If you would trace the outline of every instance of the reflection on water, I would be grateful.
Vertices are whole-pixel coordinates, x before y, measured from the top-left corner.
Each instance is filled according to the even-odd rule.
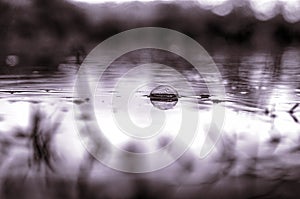
[[[297,169],[300,165],[299,158],[300,106],[296,105],[300,102],[300,50],[296,48],[288,48],[282,52],[276,53],[253,52],[241,55],[216,52],[213,57],[222,75],[224,85],[226,89],[226,98],[219,101],[210,95],[205,82],[185,60],[174,55],[155,50],[144,50],[130,53],[118,59],[105,71],[98,89],[95,94],[96,107],[104,108],[98,119],[100,125],[108,138],[113,142],[134,151],[140,149],[133,149],[126,144],[130,139],[119,130],[114,124],[114,119],[107,115],[120,111],[123,107],[113,106],[110,111],[111,99],[122,99],[123,94],[115,91],[116,86],[128,86],[143,82],[130,96],[130,115],[137,126],[147,126],[151,120],[149,111],[152,105],[148,96],[153,89],[160,85],[153,80],[157,80],[177,86],[179,95],[178,104],[167,113],[169,117],[164,127],[168,133],[159,136],[147,143],[154,147],[150,150],[156,150],[172,140],[173,132],[179,127],[181,118],[177,116],[181,102],[189,102],[191,111],[199,112],[200,122],[199,131],[202,135],[196,137],[190,151],[171,166],[148,176],[152,179],[162,178],[168,189],[175,189],[178,197],[182,197],[191,192],[200,192],[205,190],[205,186],[214,186],[215,190],[221,189],[213,183],[218,182],[223,184],[237,176],[252,175],[261,178],[261,182],[256,182],[264,188],[253,188],[251,182],[252,178],[247,176],[248,182],[242,176],[237,182],[232,182],[233,192],[237,189],[248,197],[259,195],[270,194],[278,187],[276,179],[282,179],[291,182],[300,177]],[[53,175],[64,175],[71,179],[75,178],[73,173],[78,173],[81,190],[76,190],[85,192],[83,184],[87,185],[89,180],[102,184],[106,176],[118,176],[120,187],[127,190],[124,194],[130,196],[136,194],[132,188],[141,182],[122,178],[122,174],[95,163],[94,159],[85,153],[76,133],[76,127],[72,113],[72,105],[81,106],[90,100],[74,98],[73,91],[74,82],[78,66],[70,64],[64,64],[56,71],[45,71],[35,68],[21,74],[13,68],[8,68],[6,73],[0,74],[0,177],[7,180],[7,176],[19,174],[27,176],[34,175],[23,168],[30,170],[30,151],[39,156],[33,156],[50,162],[47,156],[41,156],[41,153],[50,153],[49,143],[56,152],[54,156],[49,156],[54,163],[58,165]],[[199,160],[195,157],[203,143],[203,136],[207,130],[212,106],[217,104],[226,107],[226,116],[223,128],[223,138],[209,157],[203,160]],[[38,137],[36,146],[30,139],[35,137],[32,133],[41,133],[41,130],[33,130],[34,125],[36,129],[45,129],[48,133],[46,137]],[[144,66],[138,70],[132,68],[151,62],[168,65],[171,69],[158,65],[152,68]],[[36,105],[47,116],[42,116],[31,111]],[[182,82],[188,80],[191,85],[193,92],[182,86]],[[55,129],[55,135],[48,135],[51,130],[48,126],[55,124],[59,130]],[[119,83],[121,77],[126,77],[128,85]],[[143,182],[145,187],[156,187],[149,182]],[[62,115],[59,126],[55,121],[58,115]],[[87,116],[83,115],[76,119],[88,121]],[[178,73],[182,74],[182,78],[174,77]],[[214,196],[211,191],[206,196]],[[32,147],[27,148],[29,143],[33,143]],[[10,195],[2,189],[1,193]],[[108,185],[115,182],[106,181]],[[51,173],[45,166],[44,170]],[[252,191],[245,191],[250,187]]]
[[[259,108],[265,108],[271,105],[293,104],[299,100],[300,92],[300,84],[299,82],[300,70],[298,69],[300,61],[300,51],[295,48],[288,48],[280,54],[273,54],[261,52],[254,52],[243,55],[233,55],[216,52],[213,57],[222,75],[223,83],[226,87],[227,99],[235,102],[234,103]],[[57,94],[62,97],[71,97],[68,93],[72,92],[73,84],[78,66],[64,64],[59,67],[58,71],[45,71],[41,68],[36,67],[27,71],[18,72],[13,68],[8,68],[5,74],[0,75],[1,82],[0,85],[1,98],[12,97],[16,97],[12,94],[25,96],[31,96],[32,92],[36,95],[48,95]],[[193,67],[184,60],[172,55],[158,51],[152,51],[148,50],[130,54],[112,63],[118,67],[110,67],[103,76],[105,86],[112,91],[115,81],[122,76],[130,68],[150,62],[165,64],[179,71],[188,81],[193,82],[193,86],[198,95],[209,93],[204,81],[199,74],[197,74]],[[132,76],[132,81],[136,81],[140,78],[146,78],[150,79],[157,78],[166,78],[165,67],[156,67],[154,68],[145,68],[145,72],[136,76]],[[170,79],[174,82],[181,83],[178,79]],[[172,78],[170,74],[167,78]]]

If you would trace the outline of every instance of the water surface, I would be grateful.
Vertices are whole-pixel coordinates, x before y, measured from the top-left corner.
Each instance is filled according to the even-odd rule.
[[[116,124],[115,114],[128,109],[133,123],[139,127],[146,127],[152,120],[150,111],[153,107],[148,96],[154,88],[161,84],[165,84],[176,87],[180,97],[176,106],[172,109],[166,111],[167,119],[161,132],[148,139],[137,139],[133,141],[139,145],[135,150],[157,151],[164,144],[164,140],[173,139],[177,134],[181,119],[181,103],[187,103],[189,111],[199,113],[199,131],[191,148],[185,156],[170,167],[152,174],[155,179],[162,179],[170,184],[177,182],[178,187],[193,187],[203,183],[217,181],[228,180],[228,176],[242,176],[248,173],[259,176],[263,180],[276,178],[289,179],[296,179],[300,176],[294,171],[300,164],[296,157],[299,157],[300,107],[296,106],[300,101],[300,52],[298,48],[290,47],[278,53],[252,52],[234,55],[222,52],[215,52],[212,56],[222,75],[222,83],[226,89],[226,98],[219,100],[210,95],[205,82],[192,66],[183,59],[171,54],[154,50],[143,50],[130,53],[114,61],[102,76],[94,98],[96,108],[95,112],[98,123],[108,140],[118,147],[125,149],[134,138],[130,135],[124,134]],[[61,64],[56,71],[47,71],[40,67],[32,67],[23,72],[19,72],[14,68],[7,68],[6,72],[0,75],[0,134],[1,148],[5,148],[5,143],[9,143],[9,151],[1,150],[1,160],[0,175],[5,178],[9,172],[16,173],[12,168],[24,168],[18,173],[29,170],[28,161],[32,149],[27,146],[30,141],[18,140],[16,134],[20,128],[25,132],[29,127],[31,114],[36,107],[43,111],[47,117],[44,128],[56,124],[57,117],[61,123],[58,132],[54,136],[52,146],[57,156],[58,173],[74,177],[74,173],[80,173],[80,168],[87,169],[90,164],[97,164],[89,172],[93,173],[91,180],[103,180],[105,175],[111,176],[120,175],[100,165],[86,160],[86,152],[83,147],[77,133],[76,121],[90,121],[85,115],[74,116],[72,110],[74,106],[82,106],[90,100],[78,98],[74,94],[74,84],[79,66],[71,63]],[[223,138],[206,160],[198,160],[197,156],[209,125],[212,106],[225,106],[226,116],[222,134]],[[115,87],[120,86],[131,91],[130,98],[126,108],[120,103],[111,103],[115,100],[122,102],[124,94]],[[161,65],[149,67],[139,65],[153,62],[169,66],[169,68]],[[91,75],[100,67],[95,63],[90,70]],[[185,165],[189,162],[194,165],[190,171]],[[183,82],[188,82],[191,87],[187,90]],[[130,90],[131,85],[139,85],[134,90]],[[183,194],[189,188],[180,188]],[[263,190],[257,189],[256,192],[263,194]],[[235,163],[230,164],[234,159]],[[209,170],[209,174],[204,174]],[[182,75],[179,79],[178,74]]]

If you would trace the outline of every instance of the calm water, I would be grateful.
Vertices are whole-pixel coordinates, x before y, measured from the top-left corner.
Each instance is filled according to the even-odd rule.
[[[226,88],[228,102],[233,100],[235,105],[246,105],[257,108],[266,108],[269,106],[282,106],[288,104],[293,104],[299,102],[300,90],[299,76],[300,74],[299,65],[300,59],[299,55],[300,51],[296,48],[288,48],[280,54],[273,54],[260,52],[246,53],[239,55],[230,55],[222,53],[214,53],[213,58],[219,69],[223,79],[223,83]],[[0,85],[1,99],[7,100],[8,99],[29,98],[34,96],[59,97],[57,98],[72,97],[74,82],[79,67],[71,64],[62,64],[57,71],[48,71],[38,67],[31,69],[22,70],[15,67],[8,67],[0,76],[1,81]],[[201,77],[197,74],[193,68],[181,59],[177,59],[171,56],[164,60],[165,53],[158,55],[159,52],[143,52],[132,53],[117,60],[112,65],[105,73],[102,82],[109,92],[113,90],[116,82],[128,69],[135,67],[139,64],[144,64],[150,62],[156,62],[166,64],[182,73],[187,80],[191,82],[198,95],[204,94],[208,94],[205,83]],[[144,67],[144,72],[137,70],[129,76],[130,81],[139,81],[144,78],[153,79],[157,79],[165,77],[169,78],[169,82],[174,82],[181,84],[180,79],[171,76],[175,74],[165,74],[167,70],[163,67],[148,68]],[[238,110],[246,107],[235,108]]]
[[[159,175],[163,174],[166,181],[174,182],[178,179],[178,184],[186,184],[190,186],[207,181],[215,179],[202,171],[210,170],[212,176],[216,176],[223,168],[220,164],[228,163],[233,156],[239,161],[229,172],[231,176],[238,176],[251,172],[269,179],[278,177],[276,168],[286,169],[286,175],[291,178],[300,176],[289,168],[300,166],[298,150],[300,145],[299,139],[300,127],[300,107],[295,107],[300,101],[300,50],[296,48],[288,48],[278,54],[255,52],[238,55],[230,55],[223,53],[216,53],[212,56],[222,75],[223,84],[226,89],[226,98],[219,101],[218,105],[226,107],[226,116],[223,128],[223,140],[206,160],[201,160],[202,167],[197,161],[197,155],[203,143],[203,136],[197,135],[187,158],[182,160],[183,164],[190,161],[195,163],[193,176],[175,165],[168,169],[177,175],[166,174],[165,169]],[[129,97],[128,108],[134,124],[139,127],[144,127],[151,123],[150,111],[153,106],[148,97],[152,89],[160,84],[168,84],[178,88],[179,97],[179,105],[167,111],[167,119],[161,134],[153,136],[149,140],[145,139],[135,141],[141,145],[145,145],[145,150],[150,151],[158,150],[161,137],[175,137],[180,124],[180,102],[188,102],[190,111],[199,112],[200,124],[199,134],[205,134],[211,109],[214,104],[212,98],[200,97],[209,94],[206,84],[190,65],[183,60],[170,55],[166,60],[159,51],[141,51],[131,53],[116,60],[105,72],[95,93],[96,118],[103,132],[110,142],[123,149],[132,137],[123,133],[118,127],[114,117],[115,113],[124,111],[124,106],[120,103],[125,95],[114,87],[118,85],[125,88],[136,85]],[[61,122],[59,133],[55,134],[53,145],[58,154],[61,173],[73,175],[85,161],[85,153],[76,132],[76,120],[89,121],[85,116],[78,116],[74,119],[72,112],[73,106],[81,106],[88,101],[73,96],[74,83],[79,66],[70,63],[60,65],[57,71],[44,71],[37,67],[24,72],[19,72],[14,68],[7,68],[6,72],[0,75],[0,140],[2,144],[0,150],[0,175],[5,176],[13,168],[20,164],[23,169],[27,165],[26,158],[30,153],[23,141],[16,141],[22,147],[14,146],[15,133],[20,129],[28,129],[32,107],[38,107],[49,116],[45,124],[46,128],[54,124],[57,116]],[[98,165],[97,169],[91,170],[94,179],[98,176],[109,175],[107,169]],[[162,66],[148,67],[132,67],[150,62],[154,62],[172,66],[171,69]],[[255,159],[261,161],[257,169],[249,169]],[[183,86],[183,82],[189,82],[195,95]],[[7,153],[3,148],[8,139],[11,151]],[[91,75],[97,70],[97,65],[91,68]],[[178,78],[177,72],[183,74],[183,78]],[[180,180],[180,170],[185,180]],[[117,100],[114,105],[111,100]],[[104,175],[100,171],[105,170]]]

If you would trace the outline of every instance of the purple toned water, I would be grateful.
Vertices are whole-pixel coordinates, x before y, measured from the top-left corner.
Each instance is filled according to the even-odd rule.
[[[78,135],[77,121],[90,121],[83,115],[73,117],[73,106],[83,106],[88,100],[77,98],[74,94],[74,84],[79,66],[68,64],[60,65],[57,71],[44,71],[37,67],[22,73],[15,73],[13,68],[8,68],[6,73],[0,75],[0,168],[1,198],[16,198],[20,192],[22,198],[39,198],[45,192],[48,198],[75,198],[82,193],[85,198],[107,197],[112,198],[137,198],[138,194],[161,198],[192,198],[200,195],[209,198],[218,198],[220,192],[226,198],[230,197],[243,198],[259,197],[264,198],[273,197],[294,198],[299,192],[289,190],[298,185],[300,163],[299,159],[300,143],[299,137],[300,129],[300,108],[295,105],[300,102],[300,51],[295,48],[289,48],[278,54],[255,52],[242,55],[230,55],[216,52],[212,55],[221,73],[227,96],[217,105],[225,107],[226,115],[222,130],[222,138],[208,156],[203,159],[198,159],[198,153],[203,144],[203,136],[207,130],[212,107],[215,103],[210,99],[201,99],[200,94],[209,94],[205,83],[193,69],[182,66],[175,66],[187,79],[179,79],[169,73],[165,76],[165,68],[144,68],[143,72],[135,71],[129,74],[127,81],[133,83],[147,79],[150,83],[140,87],[133,92],[129,102],[130,116],[135,125],[142,127],[148,125],[151,121],[150,109],[153,107],[148,96],[155,84],[151,85],[151,80],[166,78],[179,88],[183,81],[190,81],[197,96],[187,96],[183,94],[179,101],[190,102],[188,110],[199,113],[199,131],[189,151],[172,165],[156,172],[138,175],[122,173],[106,167],[89,156],[84,148]],[[132,63],[124,59],[115,62],[116,67],[109,68],[103,76],[101,89],[95,91],[96,107],[95,113],[98,123],[108,140],[117,147],[124,148],[133,138],[121,132],[112,116],[123,107],[111,106],[112,96],[122,98],[121,93],[116,92],[115,85],[124,74],[123,68],[130,68]],[[41,110],[44,114],[40,127],[43,133],[57,125],[58,129],[53,132],[51,144],[53,171],[42,161],[35,166],[32,154],[34,150],[30,138],[32,117],[35,109]],[[163,133],[156,135],[147,140],[133,140],[138,146],[149,152],[157,150],[164,137],[174,138],[180,126],[180,106],[176,106],[168,111]],[[152,59],[143,55],[146,63]],[[178,93],[184,93],[184,87]],[[41,187],[38,191],[35,186]]]

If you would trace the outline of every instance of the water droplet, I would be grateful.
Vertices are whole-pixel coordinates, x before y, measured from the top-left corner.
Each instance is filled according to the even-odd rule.
[[[178,101],[178,94],[176,90],[169,86],[165,85],[160,85],[151,91],[150,95],[149,95],[151,103],[153,104],[153,106],[159,109],[164,110],[172,109],[177,103]]]
[[[9,66],[15,66],[19,63],[19,59],[18,56],[14,55],[8,55],[6,59],[6,64]]]
[[[268,88],[264,86],[263,87],[262,85],[261,90],[266,90]]]

